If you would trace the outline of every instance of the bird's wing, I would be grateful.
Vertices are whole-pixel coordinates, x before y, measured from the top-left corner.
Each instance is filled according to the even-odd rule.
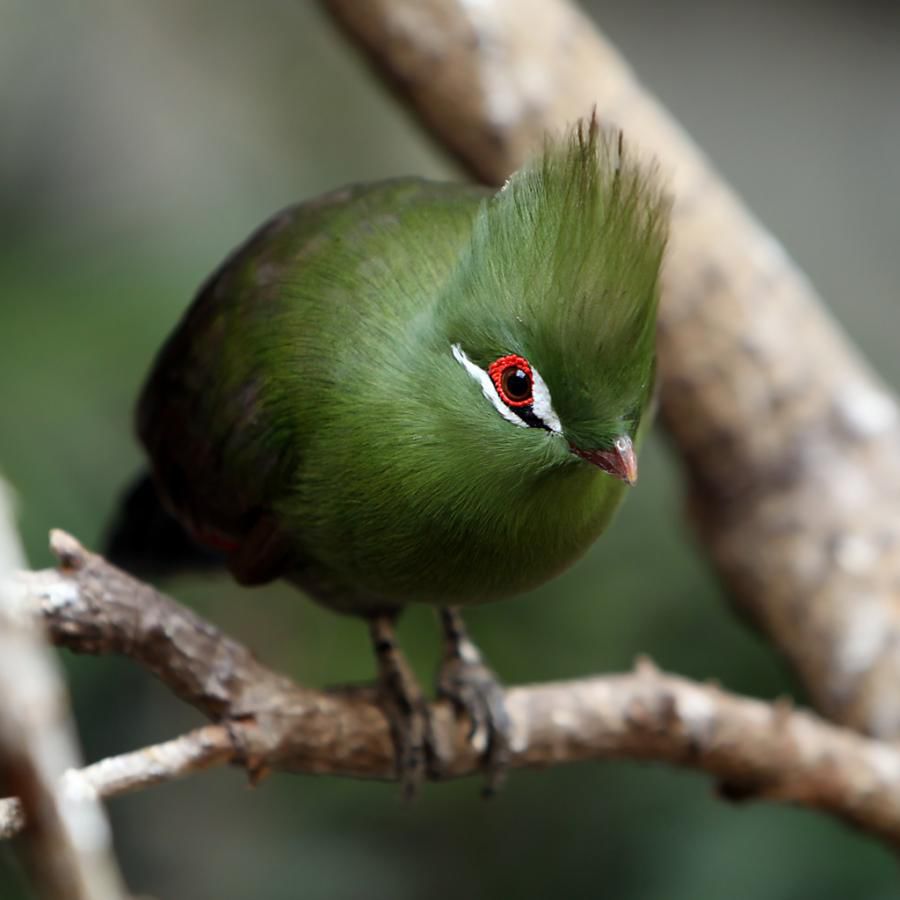
[[[364,278],[367,241],[393,266],[404,264],[402,231],[390,237],[406,209],[414,208],[418,222],[433,204],[438,222],[453,230],[457,247],[483,195],[479,189],[405,179],[376,185],[349,187],[282,211],[263,225],[210,276],[159,355],[142,395],[137,414],[137,431],[149,454],[155,483],[163,503],[197,541],[225,552],[231,571],[241,583],[262,583],[303,565],[304,553],[296,534],[284,535],[275,506],[302,474],[304,432],[315,427],[317,386],[328,356],[321,344],[336,339],[332,310],[339,309],[346,327],[353,327],[353,304],[372,303],[372,291],[354,291],[354,277]],[[279,370],[285,363],[310,374],[307,397],[285,392]]]

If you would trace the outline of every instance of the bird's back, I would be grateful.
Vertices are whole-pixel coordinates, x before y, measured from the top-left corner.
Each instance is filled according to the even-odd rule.
[[[160,353],[143,392],[138,409],[138,433],[148,452],[156,489],[164,505],[196,541],[224,551],[233,574],[244,583],[259,583],[303,566],[303,547],[283,534],[275,505],[302,476],[304,450],[336,391],[352,390],[354,357],[390,339],[396,322],[417,314],[417,306],[427,306],[461,252],[483,192],[478,189],[405,179],[344,189],[287,209],[270,219],[211,276]]]

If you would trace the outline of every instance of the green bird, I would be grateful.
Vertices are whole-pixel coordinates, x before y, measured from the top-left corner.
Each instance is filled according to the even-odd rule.
[[[345,188],[284,210],[265,223],[213,273],[158,356],[138,404],[137,425],[151,468],[127,499],[112,532],[110,556],[135,571],[219,561],[245,586],[285,577],[327,607],[369,620],[385,706],[394,731],[399,777],[410,791],[429,766],[427,707],[394,639],[395,617],[409,603],[438,606],[446,643],[437,688],[468,716],[492,786],[499,781],[509,757],[509,726],[500,685],[466,633],[458,607],[513,596],[551,579],[580,557],[605,529],[625,490],[637,477],[635,449],[648,418],[654,379],[655,320],[668,209],[654,174],[624,151],[620,134],[604,131],[593,118],[546,142],[542,154],[512,176],[500,191],[407,178]]]

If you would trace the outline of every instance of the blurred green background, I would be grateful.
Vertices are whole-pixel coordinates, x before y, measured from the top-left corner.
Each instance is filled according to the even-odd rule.
[[[0,466],[17,490],[23,532],[32,564],[47,565],[46,531],[58,525],[95,544],[119,492],[140,463],[129,420],[133,400],[154,353],[201,281],[231,247],[276,208],[345,182],[413,173],[456,179],[455,167],[417,131],[312,3],[301,0],[193,0],[44,2],[0,0]],[[885,898],[900,896],[895,860],[873,842],[812,813],[760,805],[726,806],[702,776],[622,762],[514,774],[500,798],[483,803],[475,780],[427,788],[417,804],[404,806],[394,785],[275,775],[252,791],[239,771],[218,771],[109,803],[119,857],[133,892],[160,898],[489,898],[602,897],[645,900]],[[898,386],[900,183],[900,19],[896,4],[817,3],[610,0],[588,4],[591,13],[822,289],[836,315],[891,384]],[[672,670],[765,698],[797,690],[782,661],[729,610],[683,522],[677,467],[658,436],[644,456],[641,481],[613,530],[581,565],[551,585],[519,601],[473,610],[468,622],[495,668],[509,683],[561,678],[626,667],[642,652]],[[369,679],[373,667],[363,626],[319,609],[282,586],[249,591],[209,578],[180,581],[170,590],[255,648],[266,661],[313,685]],[[86,757],[91,760],[177,735],[199,719],[134,666],[117,660],[65,658]],[[437,657],[437,633],[429,611],[416,609],[405,620],[401,637],[423,678],[430,679]],[[0,850],[0,898],[29,897],[8,847]]]

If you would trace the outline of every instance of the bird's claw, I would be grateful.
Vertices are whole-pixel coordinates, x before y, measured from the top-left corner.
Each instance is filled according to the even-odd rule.
[[[426,776],[431,727],[427,705],[419,692],[412,696],[407,693],[401,695],[383,682],[380,699],[390,725],[396,754],[396,770],[404,800],[412,800],[417,794]]]
[[[393,616],[383,615],[371,619],[370,628],[378,664],[379,680],[379,699],[389,723],[395,748],[397,777],[400,782],[403,797],[408,800],[414,798],[426,776],[432,730],[428,707],[419,685],[405,658],[396,643]]]
[[[482,759],[487,779],[484,794],[488,796],[496,792],[504,780],[511,758],[511,724],[506,707],[504,690],[493,671],[485,665],[478,650],[469,638],[458,612],[452,608],[443,608],[441,614],[445,637],[445,653],[438,679],[438,695],[452,702],[457,712],[467,715],[470,723],[469,740]],[[404,798],[412,799],[428,774],[440,779],[444,765],[428,706],[412,671],[396,643],[393,615],[379,615],[369,621],[379,672],[379,699],[390,724],[396,752],[396,767]]]
[[[445,659],[438,676],[438,695],[452,702],[457,711],[468,716],[470,723],[468,738],[474,749],[482,756],[486,779],[483,795],[491,796],[499,789],[505,778],[511,760],[511,722],[506,708],[504,688],[492,670],[478,658],[467,659],[460,656],[452,656]]]

